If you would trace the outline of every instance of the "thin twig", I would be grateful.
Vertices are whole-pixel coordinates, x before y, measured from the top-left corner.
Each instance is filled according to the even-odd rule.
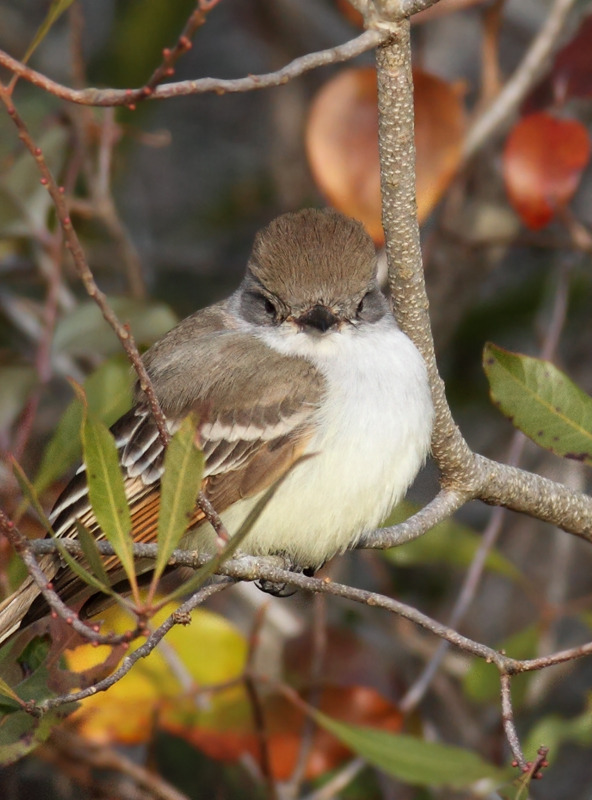
[[[352,759],[341,768],[319,789],[303,797],[302,800],[334,800],[354,779],[366,765],[366,761],[360,757]]]
[[[502,672],[500,675],[501,693],[502,720],[505,734],[515,760],[517,766],[526,771],[528,769],[524,755],[522,751],[518,735],[515,727],[513,709],[511,695],[511,677],[507,674]]]
[[[318,708],[321,701],[322,692],[321,683],[322,672],[327,643],[326,598],[321,594],[314,596],[313,623],[313,646],[309,680],[310,689],[307,701],[311,708]],[[311,715],[306,715],[300,738],[300,746],[295,766],[288,782],[284,786],[283,794],[285,798],[297,798],[300,793],[300,787],[305,775],[314,741],[315,725]]]
[[[260,765],[269,800],[278,800],[278,794],[276,784],[273,775],[269,747],[269,738],[263,705],[254,676],[247,670],[243,677],[243,683],[250,703],[256,737],[259,747]]]
[[[257,685],[257,677],[254,672],[253,668],[260,640],[261,630],[265,621],[268,604],[264,604],[257,611],[252,629],[249,636],[247,657],[242,679],[251,707],[255,733],[259,749],[259,755],[261,771],[266,787],[269,800],[278,800],[278,791],[273,775],[269,744],[269,736],[263,703],[260,696]]]
[[[0,64],[21,77],[59,98],[79,104],[93,106],[128,106],[142,100],[156,100],[212,92],[219,94],[244,92],[279,86],[313,69],[323,66],[349,60],[374,48],[388,37],[388,32],[371,30],[365,32],[354,39],[336,47],[306,55],[296,59],[278,71],[261,75],[252,75],[242,78],[231,80],[208,78],[169,83],[158,86],[151,92],[146,94],[143,87],[138,89],[103,89],[89,88],[80,90],[72,89],[60,84],[33,70],[0,50]]]
[[[357,545],[358,548],[369,548],[384,549],[401,545],[421,536],[443,520],[449,517],[466,502],[466,496],[458,491],[450,489],[443,489],[429,504],[405,521],[396,525],[376,530],[364,536]]]
[[[123,634],[100,634],[98,625],[89,625],[82,622],[74,611],[65,604],[54,590],[52,585],[36,558],[31,541],[25,537],[4,513],[0,510],[0,530],[10,542],[26,566],[29,574],[47,603],[53,615],[62,619],[87,641],[108,645],[126,644],[141,635],[143,631],[143,625],[137,626],[135,630],[128,631]]]
[[[113,108],[105,108],[101,129],[97,165],[97,173],[90,182],[90,188],[93,210],[106,227],[110,235],[118,246],[127,273],[130,295],[141,300],[146,298],[146,290],[143,278],[142,266],[138,252],[125,226],[118,215],[111,190],[111,168],[113,147],[116,141],[116,131]]]
[[[329,578],[313,578],[278,567],[274,562],[262,557],[244,555],[227,561],[219,567],[217,573],[237,581],[258,581],[265,580],[274,583],[290,585],[311,592],[329,594],[373,607],[382,608],[407,619],[470,654],[484,659],[509,674],[514,674],[536,670],[584,656],[592,653],[592,641],[587,643],[546,656],[528,660],[513,659],[487,646],[474,641],[460,634],[448,626],[436,621],[414,608],[395,599],[362,589],[332,582]],[[210,560],[209,556],[190,551],[176,550],[170,555],[169,566],[187,566],[196,569]],[[156,544],[133,544],[134,557],[138,559],[156,559],[158,549]],[[30,543],[31,550],[37,553],[53,553],[59,546],[52,540],[36,540]],[[65,540],[58,545],[77,555],[83,551],[77,540]],[[102,555],[113,555],[114,551],[111,545],[103,540],[96,543]]]
[[[17,128],[19,137],[34,158],[41,176],[41,182],[47,189],[53,201],[65,241],[66,247],[71,253],[75,266],[88,294],[98,305],[105,319],[114,331],[126,352],[138,376],[140,389],[144,392],[164,446],[168,445],[170,438],[165,417],[161,409],[146,368],[142,360],[128,325],[122,324],[109,305],[106,296],[97,286],[70,218],[63,194],[48,167],[41,149],[37,147],[5,87],[0,83],[0,98]]]
[[[146,642],[130,654],[125,656],[117,670],[104,679],[91,686],[76,692],[66,695],[47,699],[34,706],[33,711],[37,713],[43,713],[52,708],[71,702],[76,702],[106,690],[124,677],[139,660],[148,656],[159,643],[168,631],[176,624],[185,624],[186,615],[211,596],[229,587],[234,582],[231,580],[217,582],[202,588],[184,603],[174,612],[147,638]]]
[[[162,53],[162,62],[155,70],[142,89],[143,95],[149,96],[154,90],[165,78],[170,77],[175,73],[174,66],[181,56],[191,49],[193,36],[199,28],[205,24],[208,12],[218,4],[219,0],[198,0],[197,6],[189,17],[173,48],[165,48]]]
[[[466,137],[463,148],[463,157],[465,161],[469,160],[485,143],[489,141],[504,128],[516,113],[521,103],[540,77],[550,57],[556,48],[568,17],[578,0],[556,0],[543,26],[531,45],[519,66],[488,109],[475,120]]]
[[[187,796],[168,783],[159,775],[143,766],[132,761],[121,753],[107,746],[93,742],[63,727],[58,727],[53,730],[49,741],[45,744],[43,749],[54,748],[69,762],[75,762],[82,763],[88,766],[90,770],[100,770],[119,774],[137,786],[147,789],[155,800],[188,800]]]

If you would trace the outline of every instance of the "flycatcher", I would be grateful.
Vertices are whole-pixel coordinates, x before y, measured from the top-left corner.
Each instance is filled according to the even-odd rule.
[[[257,234],[244,279],[234,295],[185,319],[145,353],[144,360],[171,432],[190,411],[204,421],[199,432],[207,463],[202,488],[232,535],[264,492],[302,455],[314,454],[287,477],[243,543],[242,550],[253,555],[282,554],[293,569],[313,571],[329,559],[355,545],[363,534],[375,528],[404,494],[427,457],[434,412],[425,365],[416,347],[400,329],[377,283],[375,247],[361,224],[333,210],[308,209],[279,217]],[[137,389],[134,407],[113,426],[133,520],[133,536],[136,542],[155,542],[159,507],[159,483],[163,468],[163,447],[143,393]],[[50,518],[58,536],[76,536],[75,518],[94,527],[83,467],[58,499]],[[29,580],[0,606],[0,641],[42,613],[35,585]],[[80,592],[81,582],[55,558],[49,576],[65,601]],[[183,546],[193,548],[205,517],[197,506]]]

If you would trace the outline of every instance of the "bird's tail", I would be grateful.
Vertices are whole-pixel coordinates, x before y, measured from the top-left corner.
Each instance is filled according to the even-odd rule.
[[[0,603],[0,645],[19,629],[22,621],[34,600],[39,594],[39,590],[32,578],[28,577],[18,589],[10,596]]]

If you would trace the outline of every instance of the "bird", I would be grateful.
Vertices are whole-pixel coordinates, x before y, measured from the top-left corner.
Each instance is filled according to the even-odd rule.
[[[281,556],[288,568],[312,574],[328,560],[356,545],[362,536],[376,528],[405,493],[428,457],[434,414],[426,365],[416,346],[398,326],[390,304],[377,282],[377,257],[373,242],[361,223],[333,209],[309,208],[281,215],[257,233],[240,287],[227,299],[203,309],[184,319],[146,352],[143,359],[171,433],[190,412],[200,419],[199,435],[206,462],[202,490],[232,535],[267,489],[300,459],[309,456],[289,473],[241,545],[241,551],[256,556]],[[136,542],[155,542],[165,450],[145,395],[137,385],[132,409],[112,426],[132,517],[132,536]],[[49,519],[58,538],[76,536],[76,520],[82,520],[99,539],[102,535],[90,508],[84,465],[57,499]],[[0,642],[48,611],[31,578],[0,605]],[[65,602],[80,593],[81,581],[54,556],[44,556],[44,569]],[[197,503],[182,545],[193,550],[208,523]]]

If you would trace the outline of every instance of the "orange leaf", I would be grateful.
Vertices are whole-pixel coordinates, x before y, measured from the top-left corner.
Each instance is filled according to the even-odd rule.
[[[319,706],[321,711],[340,721],[371,727],[392,732],[401,731],[403,717],[395,706],[380,695],[376,690],[363,686],[328,686],[323,689]],[[269,734],[269,752],[273,775],[276,780],[287,780],[293,771],[299,755],[305,715],[282,696],[275,696],[266,705],[266,721]],[[333,769],[351,756],[351,752],[328,732],[317,728],[314,733],[305,773],[306,779],[314,779]]]
[[[384,237],[381,221],[380,176],[378,149],[378,126],[376,73],[373,67],[345,69],[321,88],[312,104],[306,130],[307,153],[314,179],[331,204],[340,210],[362,221],[377,244],[382,244]],[[463,105],[458,91],[440,79],[419,71],[414,71],[417,162],[417,195],[419,221],[425,220],[446,189],[458,166],[465,123]]]
[[[510,201],[526,226],[534,230],[540,229],[549,223],[555,214],[570,201],[577,189],[582,172],[590,157],[590,139],[587,129],[577,120],[559,119],[545,112],[537,112],[524,117],[515,125],[507,140],[503,158],[503,170],[506,187]]]
[[[168,731],[186,740],[212,758],[232,763],[247,754],[256,759],[260,759],[259,743],[253,725],[252,713],[243,687],[236,686],[212,697],[218,699],[215,709],[208,704],[197,704],[178,699],[167,703],[161,710],[158,724]],[[322,691],[320,709],[330,716],[341,721],[373,727],[393,732],[400,731],[402,724],[402,716],[395,706],[373,689],[362,686],[347,687],[327,686]],[[263,704],[271,770],[275,780],[286,780],[292,773],[298,760],[305,717],[302,711],[279,694],[269,694],[263,700]],[[306,768],[306,778],[311,779],[326,773],[350,757],[350,751],[329,733],[316,728]]]

